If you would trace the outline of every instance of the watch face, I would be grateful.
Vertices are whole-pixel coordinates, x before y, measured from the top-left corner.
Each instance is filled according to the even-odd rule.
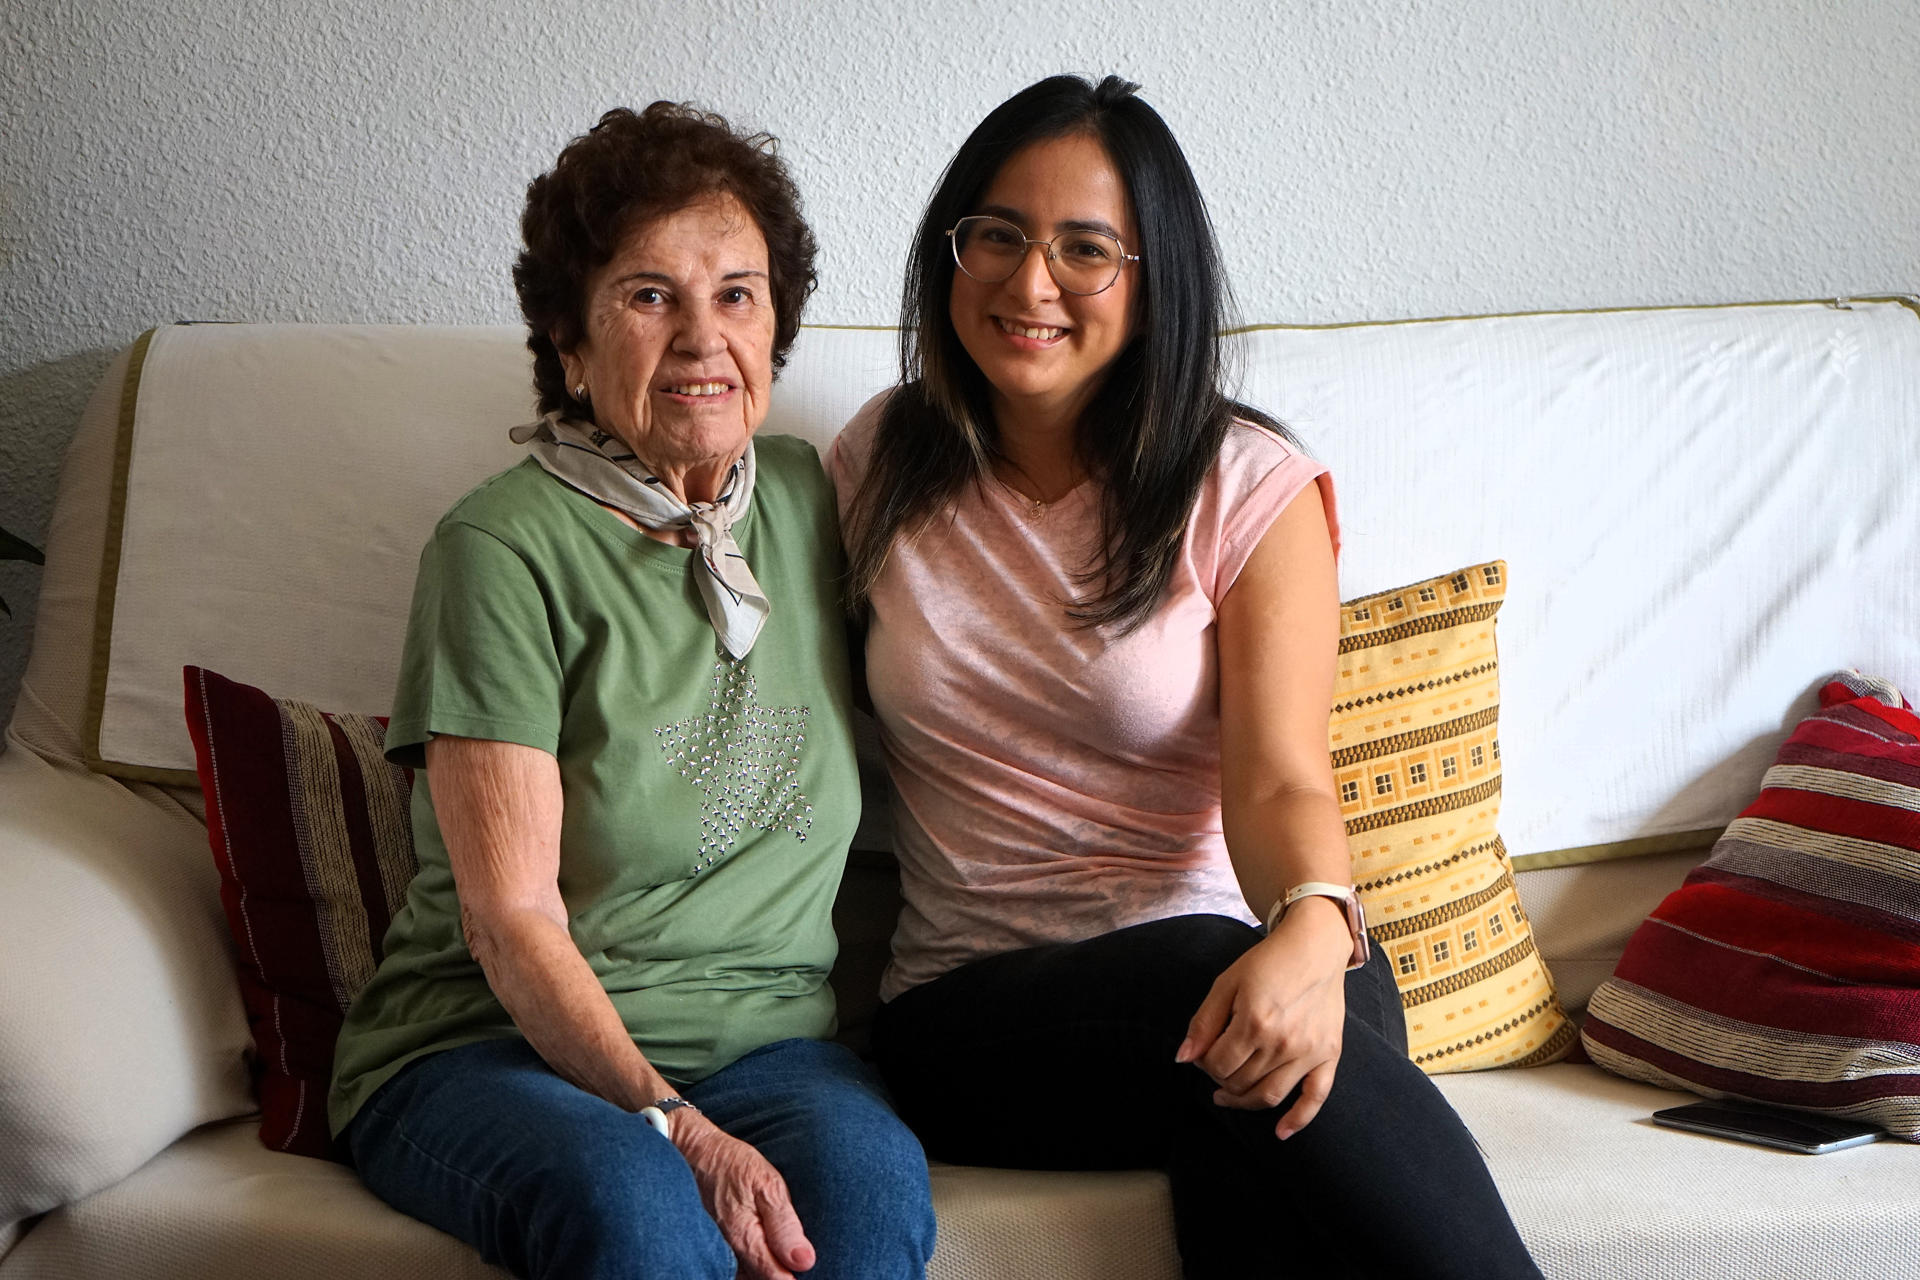
[[[1358,968],[1369,959],[1370,950],[1364,911],[1357,891],[1346,899],[1346,913],[1349,926],[1354,942],[1354,949],[1349,964],[1349,968]]]

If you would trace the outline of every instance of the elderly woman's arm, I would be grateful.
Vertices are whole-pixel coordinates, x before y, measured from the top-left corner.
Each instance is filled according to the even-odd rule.
[[[534,1049],[564,1079],[631,1112],[675,1091],[638,1048],[570,933],[565,905],[558,886],[563,799],[557,761],[543,750],[503,742],[437,735],[426,746],[427,780],[453,873],[465,939],[494,992]],[[671,1135],[695,1174],[707,1207],[749,1274],[785,1280],[815,1260],[779,1174],[753,1147],[730,1137],[697,1112],[675,1111]]]

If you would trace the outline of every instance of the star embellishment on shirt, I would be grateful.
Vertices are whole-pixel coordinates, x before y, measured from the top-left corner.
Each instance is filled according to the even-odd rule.
[[[662,750],[675,770],[709,799],[701,823],[701,841],[693,873],[704,871],[726,856],[749,830],[787,831],[803,842],[811,826],[811,806],[800,788],[799,773],[810,707],[768,707],[759,701],[756,680],[745,664],[722,655],[716,662],[707,711],[655,730]]]

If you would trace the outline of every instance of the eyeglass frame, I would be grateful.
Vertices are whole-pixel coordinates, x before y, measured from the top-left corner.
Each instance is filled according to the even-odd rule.
[[[1028,236],[1022,227],[1008,219],[994,214],[980,214],[963,217],[945,232],[956,267],[971,279],[984,284],[1004,283],[1020,270],[1030,249],[1036,245],[1044,246],[1048,275],[1059,288],[1076,297],[1092,297],[1104,292],[1116,285],[1127,263],[1142,262],[1142,255],[1127,253],[1121,237],[1086,226],[1064,231],[1049,239],[1038,239]],[[1111,239],[1119,249],[1120,255],[1113,277],[1099,289],[1082,293],[1067,286],[1054,272],[1053,264],[1060,258],[1055,246],[1058,239],[1075,234],[1095,234]],[[983,280],[967,269],[961,259],[957,232],[963,223],[975,220],[997,222],[1018,232],[1023,242],[1017,259],[1006,275],[997,280]]]

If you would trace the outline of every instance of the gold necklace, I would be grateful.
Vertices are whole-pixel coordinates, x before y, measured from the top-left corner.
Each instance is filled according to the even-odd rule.
[[[1004,464],[1035,489],[1040,487],[1029,474],[1009,459],[1002,457],[996,459],[992,469],[993,479],[1005,490],[1024,504],[1028,519],[1038,519],[1044,516],[1052,506],[1077,490],[1086,480],[1085,474],[1076,474],[1062,491],[1051,498],[1040,498],[1027,493],[1000,474],[1000,465]]]

